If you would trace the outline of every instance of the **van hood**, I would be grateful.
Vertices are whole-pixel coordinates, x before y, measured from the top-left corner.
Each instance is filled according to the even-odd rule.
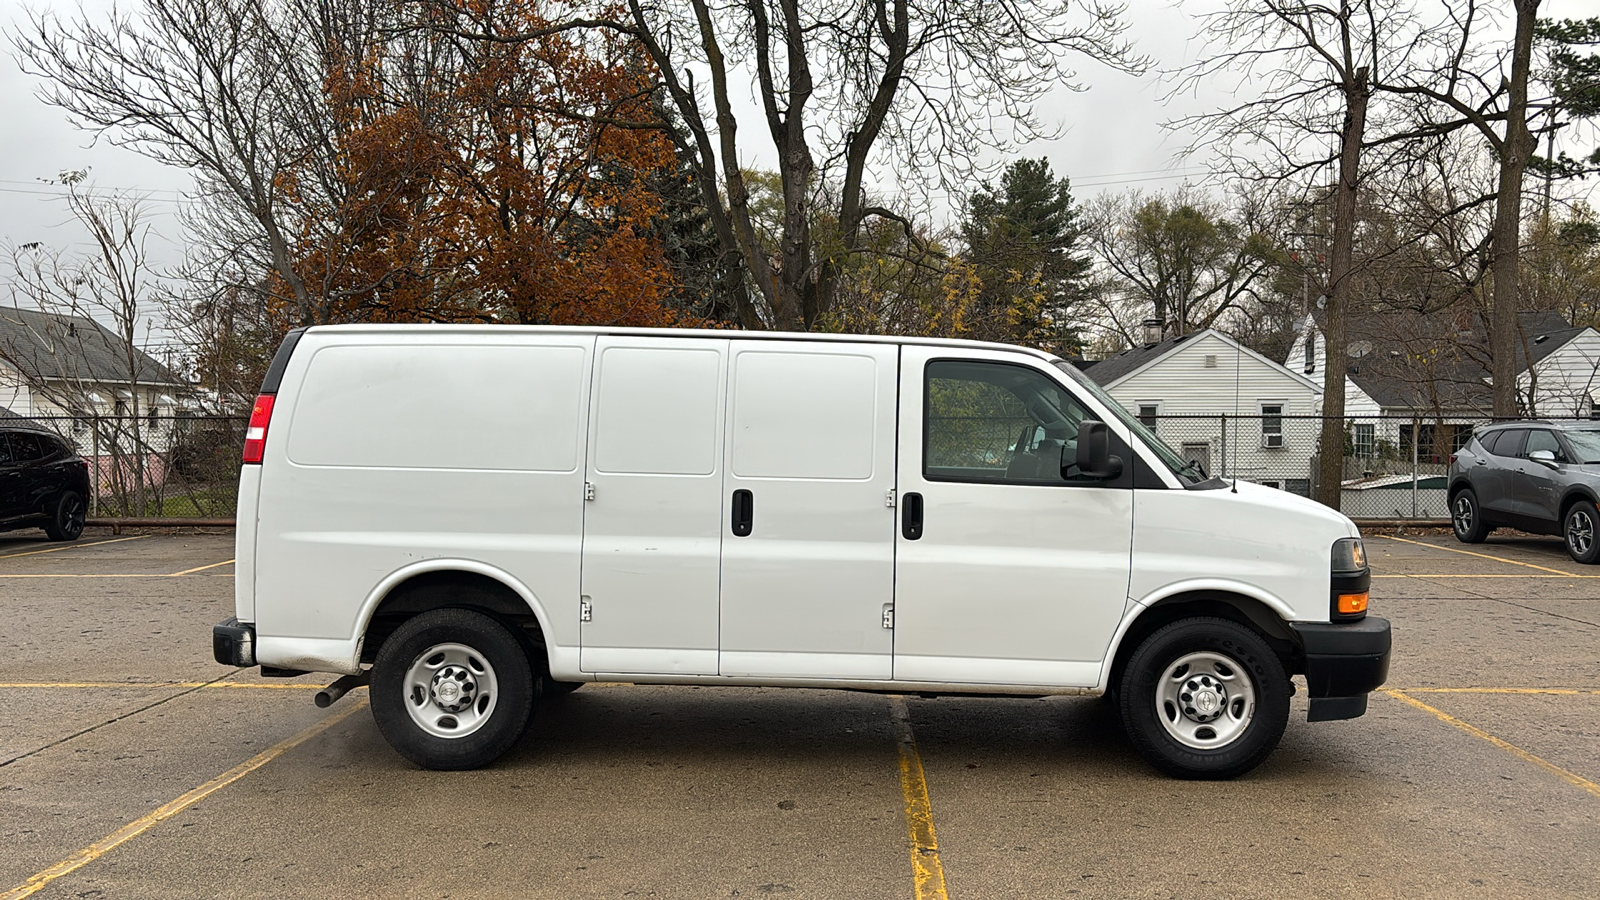
[[[1270,517],[1274,513],[1280,514],[1287,513],[1305,516],[1323,521],[1340,536],[1360,537],[1360,530],[1349,517],[1314,500],[1274,488],[1245,481],[1240,481],[1226,489],[1219,489],[1217,493],[1235,494],[1237,500],[1249,505],[1259,507],[1263,515]]]

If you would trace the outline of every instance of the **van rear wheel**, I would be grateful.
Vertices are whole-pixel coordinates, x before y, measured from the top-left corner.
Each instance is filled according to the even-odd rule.
[[[439,770],[474,769],[492,763],[510,749],[527,726],[538,694],[538,682],[522,644],[506,626],[484,614],[465,609],[442,609],[423,613],[406,621],[382,645],[375,661],[370,693],[374,718],[381,732],[398,753],[422,767]]]
[[[1266,759],[1276,747],[1288,722],[1290,681],[1280,659],[1257,633],[1231,619],[1199,617],[1176,621],[1156,630],[1141,642],[1127,662],[1120,681],[1119,703],[1124,729],[1135,748],[1149,763],[1170,776],[1189,779],[1230,779],[1250,771]]]

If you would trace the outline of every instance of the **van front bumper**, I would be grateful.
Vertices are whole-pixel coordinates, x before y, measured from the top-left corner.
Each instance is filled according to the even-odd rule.
[[[246,623],[240,623],[236,617],[230,616],[213,627],[213,651],[215,660],[220,664],[241,667],[255,666],[255,634],[253,625]]]
[[[1386,619],[1371,616],[1357,621],[1329,623],[1289,623],[1299,641],[1304,657],[1304,670],[1310,701],[1309,721],[1324,721],[1359,717],[1366,711],[1369,692],[1382,685],[1387,678],[1391,647],[1391,626]]]

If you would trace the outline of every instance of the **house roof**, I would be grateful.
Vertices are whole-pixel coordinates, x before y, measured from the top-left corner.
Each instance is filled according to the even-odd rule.
[[[63,380],[106,383],[127,383],[133,380],[154,385],[184,386],[186,382],[181,377],[142,351],[135,349],[131,374],[125,346],[119,338],[97,322],[87,317],[10,307],[0,309],[0,360],[18,368],[27,378],[56,381]]]
[[[1102,387],[1108,387],[1127,378],[1177,351],[1187,344],[1197,341],[1207,336],[1213,336],[1264,364],[1280,370],[1286,375],[1316,391],[1317,383],[1300,374],[1287,369],[1279,362],[1271,360],[1240,344],[1230,336],[1215,329],[1206,329],[1199,332],[1171,337],[1157,343],[1125,350],[1085,368],[1084,373]]]
[[[1480,329],[1439,314],[1425,316],[1402,310],[1377,310],[1350,315],[1346,325],[1348,343],[1344,361],[1349,380],[1384,409],[1426,409],[1487,410],[1492,404],[1492,389],[1485,340]],[[1525,311],[1520,313],[1516,369],[1520,372],[1542,361],[1588,329],[1572,326],[1554,311]],[[1323,312],[1313,313],[1317,328],[1322,329]],[[1330,358],[1340,358],[1338,349],[1326,348]],[[1360,346],[1360,357],[1348,352]],[[1521,344],[1526,338],[1527,354]]]
[[[1197,334],[1188,334],[1165,339],[1157,343],[1126,349],[1084,369],[1085,374],[1101,386],[1107,386],[1174,351],[1182,344],[1195,338]]]

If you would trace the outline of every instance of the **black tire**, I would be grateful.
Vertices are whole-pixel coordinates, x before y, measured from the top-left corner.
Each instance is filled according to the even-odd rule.
[[[461,609],[439,609],[407,619],[383,644],[374,663],[370,692],[373,715],[380,731],[396,751],[421,767],[438,770],[476,769],[494,762],[514,745],[530,721],[541,680],[536,678],[523,644],[508,627],[482,613]]]
[[[1585,499],[1576,502],[1570,507],[1563,520],[1562,534],[1569,555],[1577,562],[1588,565],[1600,562],[1600,513],[1593,502]]]
[[[1214,617],[1196,617],[1169,623],[1146,637],[1132,653],[1121,675],[1119,696],[1122,724],[1133,746],[1148,762],[1169,776],[1187,779],[1231,779],[1254,769],[1274,751],[1288,722],[1291,683],[1280,659],[1256,632],[1232,620]],[[1195,702],[1187,711],[1162,698],[1170,692],[1177,703]]]
[[[1471,488],[1463,488],[1451,497],[1450,504],[1450,512],[1455,536],[1460,542],[1474,544],[1483,542],[1491,530],[1483,518],[1475,493]]]
[[[83,532],[87,510],[82,497],[76,491],[66,490],[60,495],[53,510],[51,518],[44,527],[49,540],[61,542],[76,540]]]

